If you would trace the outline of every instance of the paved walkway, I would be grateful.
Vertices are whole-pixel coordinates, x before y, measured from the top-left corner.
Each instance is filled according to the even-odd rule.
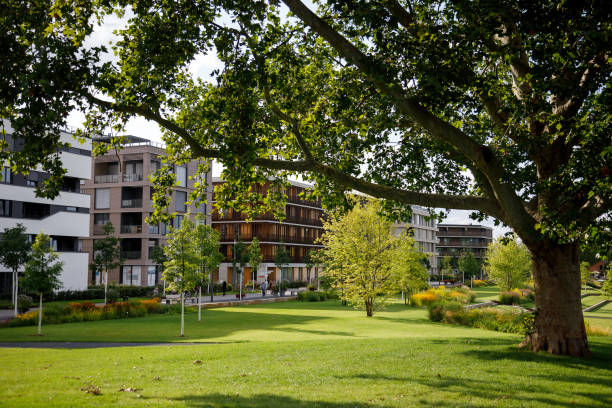
[[[114,343],[108,342],[46,342],[42,341],[40,342],[0,342],[0,348],[44,348],[67,349],[87,349],[92,348],[127,347],[154,346],[184,346],[203,345],[222,344],[218,342],[199,342],[147,343],[118,342]]]

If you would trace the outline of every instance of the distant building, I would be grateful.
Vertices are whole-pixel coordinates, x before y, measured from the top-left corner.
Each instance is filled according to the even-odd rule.
[[[68,144],[68,148],[61,149],[59,154],[66,172],[60,194],[53,200],[35,197],[35,188],[50,176],[44,172],[33,170],[27,175],[13,174],[7,164],[0,164],[2,175],[0,182],[0,235],[5,228],[11,228],[20,223],[24,225],[31,240],[41,232],[50,236],[53,249],[59,253],[59,260],[63,262],[63,270],[60,278],[63,290],[81,290],[87,288],[88,254],[82,251],[82,240],[89,236],[89,227],[90,197],[81,190],[82,185],[91,178],[91,144],[87,141],[82,144],[73,138],[72,134],[61,131],[60,140]],[[12,287],[12,271],[0,263],[0,293],[4,294],[10,292]],[[12,127],[5,122],[6,135],[10,150],[22,149],[20,140],[12,138]]]
[[[417,206],[412,206],[412,215],[409,223],[399,223],[394,226],[394,235],[399,235],[408,231],[416,241],[420,250],[431,255],[427,258],[429,263],[428,268],[429,275],[437,272],[436,242],[437,244],[437,227],[435,219],[425,220],[429,213],[425,208]]]
[[[82,187],[91,194],[91,215],[89,222],[92,236],[85,242],[84,249],[89,252],[89,261],[93,262],[93,242],[104,237],[104,225],[110,221],[115,229],[115,235],[121,238],[121,253],[124,260],[121,267],[109,273],[109,283],[140,286],[152,286],[160,282],[160,269],[151,258],[151,249],[165,243],[169,227],[163,224],[147,225],[146,218],[152,213],[152,201],[153,187],[148,177],[162,166],[161,158],[166,154],[162,145],[139,137],[128,136],[128,141],[121,150],[112,150],[104,155],[94,158],[91,165],[92,180]],[[174,212],[173,225],[178,227],[188,211],[193,215],[203,213],[207,215],[206,223],[210,226],[210,215],[205,204],[198,207],[186,204],[193,189],[198,162],[191,162],[186,165],[176,167],[177,186],[175,186],[169,211]],[[100,273],[90,271],[88,280],[90,284],[101,284]],[[96,142],[104,142],[105,138],[98,138]],[[207,200],[210,204],[212,196],[210,192]],[[209,185],[211,180],[210,172],[207,177]]]
[[[453,269],[457,271],[457,262],[462,253],[470,251],[481,265],[486,255],[487,247],[492,241],[492,228],[486,226],[467,224],[469,225],[459,224],[438,224],[438,230],[437,235],[438,239],[437,248],[437,255],[438,273],[442,266],[441,259],[446,256],[450,256],[453,263]]]
[[[234,244],[239,239],[249,245],[254,237],[258,238],[264,260],[257,271],[253,271],[250,266],[245,267],[243,278],[244,283],[255,280],[260,282],[268,278],[272,281],[287,280],[313,281],[315,277],[314,271],[309,276],[304,259],[309,250],[321,250],[322,246],[314,242],[323,234],[323,229],[321,219],[323,212],[320,201],[311,201],[300,199],[299,194],[310,186],[302,183],[291,181],[291,185],[287,191],[288,201],[286,207],[286,218],[281,222],[269,215],[261,215],[247,223],[244,216],[230,209],[221,213],[213,212],[212,225],[221,235],[221,251],[226,257],[213,277],[214,281],[225,281],[230,282],[234,285],[239,282],[239,272],[232,270],[232,251]],[[290,263],[284,265],[282,272],[274,262],[275,253],[282,244],[289,253]],[[224,182],[220,179],[215,178],[212,184],[217,185]],[[268,186],[259,186],[261,190]]]

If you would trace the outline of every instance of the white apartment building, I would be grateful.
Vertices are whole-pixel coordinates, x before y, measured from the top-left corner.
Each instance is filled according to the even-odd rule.
[[[421,251],[430,254],[428,257],[429,265],[428,271],[430,275],[436,273],[438,264],[436,255],[437,233],[438,230],[435,219],[427,220],[424,218],[429,215],[428,211],[424,208],[419,206],[412,206],[412,215],[409,223],[399,223],[394,226],[394,234],[398,236],[404,233],[408,230],[416,241]]]
[[[61,141],[70,144],[70,147],[60,150],[60,156],[66,172],[60,194],[53,200],[35,197],[35,187],[49,176],[39,169],[31,171],[28,175],[12,174],[9,167],[0,164],[3,178],[0,182],[0,234],[7,228],[11,228],[21,224],[26,228],[26,232],[32,240],[40,231],[50,236],[54,250],[59,253],[59,258],[63,263],[63,271],[61,275],[62,290],[82,290],[87,288],[88,268],[88,254],[82,251],[82,239],[89,236],[89,222],[90,196],[81,192],[81,185],[91,177],[91,143],[87,141],[81,144],[70,133],[61,132]],[[12,271],[0,263],[0,293],[11,292]],[[4,125],[10,149],[20,149],[19,141],[11,139],[12,129],[6,121]]]

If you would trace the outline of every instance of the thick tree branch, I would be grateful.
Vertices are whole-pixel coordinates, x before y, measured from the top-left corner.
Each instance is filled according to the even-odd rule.
[[[460,130],[439,118],[415,102],[407,98],[402,87],[395,81],[388,78],[384,73],[388,71],[385,67],[362,52],[327,23],[311,11],[299,0],[282,0],[298,18],[321,36],[345,58],[359,68],[377,87],[381,92],[393,99],[399,111],[413,120],[435,138],[451,145],[472,162],[488,179],[495,193],[495,197],[490,197],[497,200],[507,215],[514,221],[513,227],[524,234],[528,234],[533,231],[534,219],[526,212],[522,202],[509,183],[503,182],[505,178],[505,172],[494,156],[493,152],[485,146],[481,146]]]
[[[403,27],[407,29],[411,29],[414,22],[414,19],[410,11],[406,10],[397,0],[386,0],[384,3],[386,7],[394,18],[396,18]]]
[[[274,170],[283,170],[299,172],[310,172],[324,175],[328,178],[335,181],[349,189],[353,189],[372,196],[401,202],[429,207],[434,207],[473,210],[478,210],[497,218],[503,217],[500,207],[494,200],[488,198],[463,195],[448,195],[413,192],[368,182],[347,174],[324,164],[311,160],[294,161],[286,160],[277,160],[265,158],[256,158],[252,163],[257,166]],[[110,110],[140,115],[159,124],[163,127],[175,133],[185,140],[195,156],[212,159],[224,157],[219,150],[202,148],[187,130],[146,107],[124,105],[102,100],[91,95],[86,95],[87,99],[92,103]]]

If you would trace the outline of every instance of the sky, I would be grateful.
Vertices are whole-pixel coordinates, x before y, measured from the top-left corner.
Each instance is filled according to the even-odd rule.
[[[96,27],[93,33],[88,39],[86,45],[90,46],[105,45],[110,49],[110,42],[114,41],[118,38],[113,31],[124,27],[131,15],[128,11],[122,19],[115,16],[107,16],[102,25]],[[127,124],[126,129],[127,134],[145,138],[157,142],[161,142],[161,132],[159,126],[154,122],[139,117],[130,120]],[[208,55],[198,55],[191,63],[189,68],[191,73],[194,77],[198,77],[204,80],[208,80],[212,71],[216,69],[222,68],[222,64],[213,53]],[[443,222],[450,224],[478,224],[469,218],[470,211],[462,210],[452,210],[449,215]],[[68,122],[69,127],[75,129],[80,127],[84,120],[84,116],[82,112],[75,110],[69,115]],[[495,227],[492,220],[486,220],[480,224],[492,227],[494,237],[500,236],[509,231],[509,228]],[[222,167],[217,163],[213,163],[213,177],[219,177]],[[104,57],[108,60],[114,60],[115,56],[110,53]]]

